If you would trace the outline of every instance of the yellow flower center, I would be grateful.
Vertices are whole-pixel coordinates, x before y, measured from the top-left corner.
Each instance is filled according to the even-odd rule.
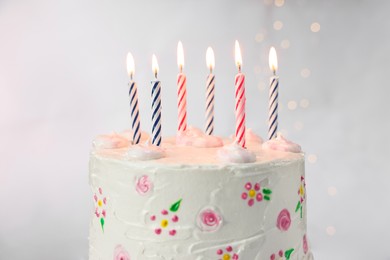
[[[224,254],[222,259],[225,260],[230,260],[231,259],[230,254]]]
[[[251,198],[255,197],[256,193],[255,190],[251,189],[248,193]]]
[[[304,194],[304,189],[302,184],[300,187],[300,195],[303,196]]]
[[[168,220],[165,219],[161,221],[161,227],[166,228],[168,225]]]
[[[102,207],[103,203],[100,199],[98,202],[98,206],[101,207]]]

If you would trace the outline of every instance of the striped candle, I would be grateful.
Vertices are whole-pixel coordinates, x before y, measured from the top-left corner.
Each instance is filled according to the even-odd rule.
[[[177,49],[177,59],[178,65],[180,72],[177,77],[178,99],[178,132],[185,131],[187,127],[187,115],[186,104],[187,106],[186,97],[186,76],[182,71],[184,64],[184,54],[183,47],[181,41],[179,41]]]
[[[155,55],[153,55],[152,63],[153,65],[153,71],[155,76],[155,80],[151,81],[152,89],[151,95],[152,97],[152,144],[160,147],[162,139],[161,134],[161,82],[157,79],[158,67],[157,59]]]
[[[235,107],[236,127],[235,135],[237,144],[245,148],[245,130],[246,132],[245,123],[245,104],[246,100],[245,95],[245,75],[241,71],[242,62],[241,53],[238,42],[237,40],[235,44],[236,63],[239,71],[235,78],[235,99],[236,103]]]
[[[136,81],[133,81],[134,70],[135,66],[134,65],[134,61],[133,57],[131,53],[127,53],[127,68],[130,79],[129,84],[129,88],[130,106],[132,123],[131,126],[133,134],[132,139],[132,143],[137,145],[140,141],[141,137],[140,124],[140,120],[138,103],[137,86],[135,82]]]
[[[210,70],[210,74],[207,76],[206,87],[206,122],[205,133],[208,135],[212,135],[214,130],[214,107],[215,85],[215,77],[212,73],[212,71],[215,65],[215,62],[214,53],[211,47],[208,47],[206,54],[206,63]]]
[[[269,55],[269,65],[272,72],[273,72],[273,76],[271,76],[270,80],[269,103],[269,120],[268,135],[268,139],[270,140],[276,137],[278,126],[278,92],[279,78],[276,74],[277,66],[277,58],[276,51],[274,47],[271,47]]]

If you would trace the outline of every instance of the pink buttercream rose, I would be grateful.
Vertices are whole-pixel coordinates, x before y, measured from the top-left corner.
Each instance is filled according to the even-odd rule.
[[[308,244],[307,239],[305,234],[303,237],[303,250],[305,254],[308,252]]]
[[[289,211],[287,209],[283,209],[279,214],[277,220],[277,225],[278,229],[282,230],[283,231],[287,231],[289,228],[291,224],[291,219]]]
[[[115,248],[114,252],[114,256],[113,260],[130,260],[130,257],[127,251],[120,245],[119,245]]]
[[[148,176],[146,175],[142,175],[137,181],[136,186],[136,190],[139,194],[144,195],[152,190],[153,186],[151,181],[150,181]]]
[[[201,211],[198,216],[198,225],[202,231],[214,231],[218,229],[222,223],[222,217],[214,210],[210,208],[208,208]]]

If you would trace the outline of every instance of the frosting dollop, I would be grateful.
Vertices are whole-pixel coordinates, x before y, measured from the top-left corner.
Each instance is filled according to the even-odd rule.
[[[100,135],[95,138],[93,142],[93,147],[99,149],[112,149],[121,148],[125,147],[129,145],[129,140],[124,137],[115,133],[111,133],[113,134],[104,135]]]
[[[232,144],[228,145],[225,146],[220,149],[219,149],[217,153],[219,158],[222,162],[239,163],[248,163],[255,162],[256,160],[256,155],[252,152],[244,148],[237,144],[237,142],[233,142]]]
[[[264,149],[268,149],[282,151],[287,152],[298,153],[302,152],[301,147],[301,146],[290,141],[283,137],[281,133],[278,133],[276,138],[270,140],[264,143],[262,146]]]
[[[127,159],[148,160],[152,160],[159,159],[165,157],[165,151],[163,148],[153,145],[148,141],[144,144],[140,144],[131,146],[128,150],[126,154]]]
[[[188,130],[178,132],[177,136],[176,137],[176,143],[177,145],[186,146],[190,146],[204,148],[217,147],[221,147],[223,144],[222,139],[218,137],[210,135],[207,135],[200,130],[200,129],[190,126],[186,129]]]
[[[263,139],[259,136],[254,133],[253,130],[249,128],[245,131],[245,135],[246,141],[251,142],[262,144],[263,143]]]

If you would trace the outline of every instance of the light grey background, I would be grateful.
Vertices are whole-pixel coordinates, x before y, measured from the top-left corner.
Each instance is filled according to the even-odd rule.
[[[163,135],[174,135],[176,127],[176,46],[179,39],[183,41],[186,63],[184,70],[188,77],[188,122],[203,129],[205,78],[208,72],[205,63],[206,47],[213,46],[216,56],[216,134],[226,136],[234,132],[234,40],[239,39],[243,54],[243,71],[247,77],[247,126],[262,136],[266,136],[268,68],[268,49],[275,44],[279,55],[280,95],[280,129],[290,139],[302,145],[307,155],[308,215],[308,234],[317,260],[390,259],[389,158],[389,90],[390,38],[389,1],[331,1],[287,0],[280,8],[271,0],[224,1],[220,0],[174,1],[39,0],[35,1],[0,0],[0,260],[36,259],[87,259],[89,219],[92,213],[92,198],[88,184],[88,155],[94,135],[130,128],[125,59],[127,51],[131,51],[135,58],[143,130],[150,131],[150,103],[151,57],[154,52],[158,58],[163,89]],[[320,23],[320,31],[312,33],[311,24]],[[273,28],[276,20],[284,24],[280,30]]]

